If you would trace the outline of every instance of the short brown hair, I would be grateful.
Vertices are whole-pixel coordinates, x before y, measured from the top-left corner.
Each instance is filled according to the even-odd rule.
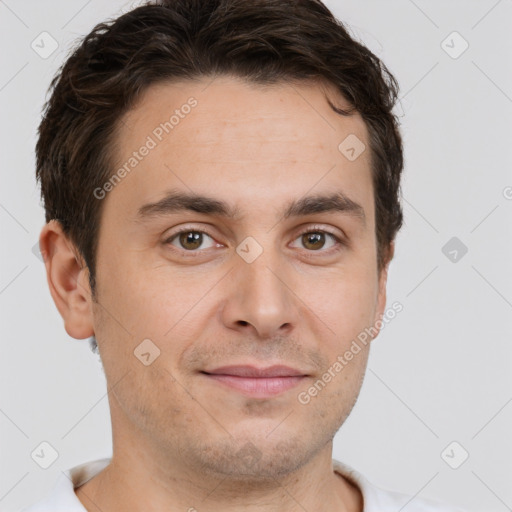
[[[99,24],[83,39],[60,69],[50,85],[51,95],[45,106],[36,147],[37,166],[36,177],[40,182],[47,223],[54,218],[60,222],[64,232],[75,245],[88,268],[93,299],[95,295],[95,264],[102,203],[92,192],[112,176],[112,147],[119,119],[132,106],[143,91],[157,82],[227,75],[243,78],[250,82],[265,84],[316,79],[331,82],[351,107],[346,111],[328,104],[343,116],[358,111],[368,127],[376,217],[377,263],[380,272],[389,259],[389,246],[403,222],[399,195],[403,156],[397,117],[391,112],[398,97],[398,83],[378,57],[350,36],[344,25],[318,0],[163,0],[148,3],[111,21]]]

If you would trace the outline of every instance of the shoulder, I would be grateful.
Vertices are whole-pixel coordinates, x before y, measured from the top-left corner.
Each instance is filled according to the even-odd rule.
[[[90,479],[108,465],[111,459],[105,458],[84,463],[62,472],[50,492],[44,498],[28,507],[21,510],[20,512],[87,512],[76,495],[74,489]]]
[[[70,480],[69,471],[60,475],[50,492],[40,500],[26,508],[22,509],[21,512],[59,512],[63,511],[72,512],[83,512],[83,508],[74,493],[72,482]]]
[[[363,475],[354,469],[345,464],[333,459],[333,467],[335,471],[348,479],[359,488],[363,496],[364,506],[364,512],[395,512],[406,507],[407,512],[463,512],[462,510],[450,505],[432,500],[381,488],[373,484]]]

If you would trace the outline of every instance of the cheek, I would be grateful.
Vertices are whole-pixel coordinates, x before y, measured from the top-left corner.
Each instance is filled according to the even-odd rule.
[[[182,276],[174,272],[170,272],[162,265],[161,270],[157,269],[148,273],[147,278],[140,280],[138,286],[126,304],[128,316],[127,321],[131,327],[132,331],[140,336],[151,337],[161,341],[164,346],[169,344],[171,339],[181,336],[185,339],[192,337],[198,332],[205,321],[203,309],[209,302],[209,291],[218,279],[217,274],[212,274],[202,280],[198,277]]]
[[[184,297],[178,280],[164,276],[164,263],[155,266],[136,257],[130,258],[129,252],[122,257],[117,254],[111,258],[103,257],[104,264],[98,272],[98,279],[100,292],[99,301],[111,315],[111,321],[117,323],[117,327],[122,337],[130,335],[134,340],[155,337],[162,337],[173,325],[177,319],[185,314],[183,310],[187,307],[188,297]]]
[[[326,332],[331,335],[327,337],[333,340],[332,349],[336,349],[348,343],[373,322],[378,286],[377,280],[370,269],[358,269],[352,266],[342,269],[338,269],[320,279],[315,279],[315,286],[311,286],[311,280],[304,276],[303,289],[301,294],[310,310],[320,322],[316,321],[320,327],[325,328],[324,337]]]
[[[217,274],[193,277],[177,272],[170,272],[168,266],[164,263],[154,267],[141,265],[137,270],[133,265],[131,272],[121,271],[122,266],[112,270],[100,302],[109,313],[99,312],[104,316],[109,332],[102,332],[103,338],[108,340],[105,351],[113,358],[117,368],[140,370],[134,351],[142,351],[148,349],[159,356],[155,361],[156,366],[163,366],[172,372],[179,371],[178,363],[181,353],[203,336],[212,317],[216,302],[212,302],[218,295],[208,293],[218,280]],[[121,353],[124,359],[121,365]]]

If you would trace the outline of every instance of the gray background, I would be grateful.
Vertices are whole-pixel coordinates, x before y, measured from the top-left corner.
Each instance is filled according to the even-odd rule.
[[[512,509],[512,376],[511,367],[512,259],[512,44],[512,1],[332,0],[325,3],[351,28],[352,33],[384,60],[401,85],[400,113],[406,152],[406,166],[403,185],[405,224],[397,239],[397,250],[389,275],[388,306],[398,300],[404,308],[374,341],[365,382],[357,405],[335,439],[334,457],[356,468],[376,484],[413,495],[447,501],[471,511],[499,512]],[[2,158],[0,200],[1,251],[0,290],[2,337],[0,416],[0,510],[10,512],[35,501],[51,488],[61,471],[85,461],[111,455],[111,430],[104,375],[96,356],[90,352],[87,342],[69,338],[48,291],[44,266],[32,250],[45,221],[34,176],[35,135],[46,90],[53,75],[66,56],[71,42],[87,33],[96,23],[130,8],[131,2],[89,0],[58,2],[0,0],[1,69],[0,86]],[[48,469],[41,469],[30,456],[43,440],[51,444],[60,455]],[[46,30],[59,46],[50,56],[41,57],[30,45],[34,41],[43,52],[40,33]],[[470,457],[457,469],[451,468],[460,462],[466,450]],[[44,40],[45,51],[51,50],[51,39]],[[453,236],[455,245],[441,250]],[[469,250],[463,256],[461,243]]]

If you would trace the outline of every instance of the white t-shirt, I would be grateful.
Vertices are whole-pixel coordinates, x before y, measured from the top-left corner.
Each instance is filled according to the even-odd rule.
[[[364,499],[364,512],[398,512],[403,508],[408,512],[463,512],[458,509],[441,503],[396,492],[382,489],[369,482],[361,473],[342,463],[333,459],[334,470],[348,479],[360,489]],[[111,458],[105,458],[78,465],[62,473],[51,491],[44,499],[22,510],[21,512],[87,512],[73,490],[91,479],[110,463]]]

